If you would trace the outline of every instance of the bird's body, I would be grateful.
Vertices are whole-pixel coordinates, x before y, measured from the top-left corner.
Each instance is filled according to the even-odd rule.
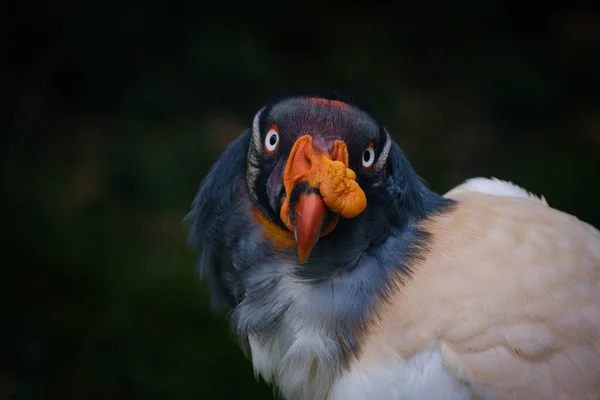
[[[276,386],[287,400],[431,399],[600,399],[600,232],[576,218],[547,206],[546,202],[507,182],[479,178],[471,180],[440,197],[425,187],[388,133],[372,116],[352,104],[335,99],[300,96],[269,105],[258,113],[252,128],[230,146],[204,182],[194,204],[192,239],[202,242],[201,268],[212,286],[214,299],[232,310],[232,324],[257,373]]]

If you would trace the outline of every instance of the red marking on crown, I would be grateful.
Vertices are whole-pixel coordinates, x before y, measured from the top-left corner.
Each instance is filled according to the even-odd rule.
[[[335,100],[323,99],[325,98],[323,98],[313,97],[308,99],[313,103],[333,108],[337,108],[343,110],[349,108],[349,105],[341,101]]]

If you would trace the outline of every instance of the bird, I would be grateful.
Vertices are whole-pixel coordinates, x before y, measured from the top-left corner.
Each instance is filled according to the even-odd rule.
[[[547,200],[507,180],[490,177],[472,177],[443,194],[435,193],[419,175],[378,114],[356,98],[341,93],[304,93],[284,94],[263,103],[246,130],[225,149],[202,180],[186,217],[190,244],[198,248],[197,267],[209,291],[214,311],[224,316],[241,351],[251,360],[255,375],[272,386],[276,395],[286,400],[539,399],[600,399],[600,232],[590,224],[548,205]]]

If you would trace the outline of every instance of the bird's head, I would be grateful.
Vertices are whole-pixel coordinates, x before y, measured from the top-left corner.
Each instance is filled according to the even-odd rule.
[[[338,96],[297,95],[278,99],[262,107],[253,118],[252,126],[225,150],[202,183],[188,218],[193,222],[190,240],[203,246],[200,261],[201,270],[211,283],[214,292],[228,299],[231,306],[237,304],[236,298],[245,296],[245,282],[260,265],[282,264],[292,269],[296,275],[315,281],[323,281],[342,271],[352,271],[368,253],[372,255],[392,236],[400,237],[399,231],[437,207],[444,201],[426,188],[386,129],[374,114],[350,99]],[[395,250],[399,259],[409,250]]]
[[[286,237],[294,239],[299,261],[305,264],[318,240],[338,228],[340,218],[353,219],[362,214],[369,205],[368,193],[383,183],[387,158],[390,150],[391,142],[389,135],[373,116],[359,108],[346,102],[319,97],[301,96],[285,99],[265,107],[255,115],[247,158],[246,179],[249,193],[259,220],[266,225],[266,232],[276,244],[285,245]]]

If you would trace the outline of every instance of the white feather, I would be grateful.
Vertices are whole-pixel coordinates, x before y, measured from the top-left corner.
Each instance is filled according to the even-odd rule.
[[[322,309],[316,309],[310,300],[313,286],[302,283],[286,274],[278,284],[275,290],[282,296],[293,299],[280,328],[275,335],[268,339],[266,343],[260,343],[250,334],[249,339],[255,373],[260,374],[266,381],[275,383],[286,400],[325,400],[337,373],[330,351],[335,347],[328,335],[324,334],[323,324],[328,323]],[[282,269],[290,266],[281,265]]]
[[[328,400],[422,400],[426,399],[447,400],[462,400],[471,398],[469,389],[454,378],[444,367],[441,355],[439,350],[427,350],[407,360],[403,359],[391,349],[390,358],[386,361],[382,360],[379,364],[366,368],[361,368],[360,363],[339,379],[335,384]]]
[[[332,357],[332,351],[336,346],[327,326],[332,320],[328,310],[315,306],[313,299],[318,286],[305,284],[289,275],[284,275],[275,288],[276,296],[285,296],[292,299],[281,326],[266,342],[259,342],[253,335],[249,336],[253,365],[256,374],[260,374],[267,382],[275,384],[286,400],[363,400],[466,399],[468,391],[444,369],[439,350],[430,349],[409,359],[404,359],[391,348],[387,359],[383,359],[377,364],[366,367],[362,365],[360,360],[353,362],[349,370],[338,370],[338,364]],[[284,270],[290,267],[283,264],[276,267]]]
[[[492,195],[514,197],[528,199],[548,206],[548,204],[543,196],[539,197],[516,185],[511,182],[505,181],[492,177],[491,179],[479,177],[469,179],[462,184],[452,189],[443,196],[450,197],[455,194],[467,191],[474,191]]]

